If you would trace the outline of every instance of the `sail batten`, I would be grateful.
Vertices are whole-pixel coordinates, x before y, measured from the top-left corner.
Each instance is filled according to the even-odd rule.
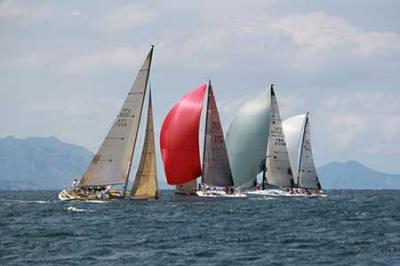
[[[81,186],[100,186],[112,184],[126,184],[127,183],[137,137],[144,100],[151,64],[153,51],[152,47],[139,71],[133,84],[112,126],[103,142],[82,178],[80,182]]]
[[[282,126],[278,104],[276,96],[272,84],[271,87],[271,114],[266,157],[265,170],[265,177],[269,185],[282,186],[290,187],[294,186],[293,173],[290,165],[289,156],[286,144],[284,132]]]
[[[149,92],[147,120],[144,143],[141,157],[135,180],[130,194],[131,198],[145,199],[154,198],[158,198],[158,191],[157,170],[155,148],[153,118],[152,103],[151,88]]]
[[[204,143],[204,153],[202,179],[203,182],[209,185],[220,186],[232,186],[234,185],[228,156],[226,148],[224,136],[213,89],[210,81],[208,89],[208,97]]]

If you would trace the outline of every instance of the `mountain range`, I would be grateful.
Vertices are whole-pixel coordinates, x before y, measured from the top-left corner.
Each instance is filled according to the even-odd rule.
[[[81,146],[65,143],[54,137],[42,138],[32,138],[20,139],[10,136],[4,138],[0,138],[0,190],[59,190],[69,185],[74,178],[80,178],[93,156],[93,153]],[[322,166],[318,170],[321,183],[324,189],[400,189],[400,175],[387,174],[373,170],[356,161],[348,161],[346,162],[332,162]],[[161,187],[166,188],[164,180],[160,180]]]
[[[70,184],[73,179],[80,177],[90,161],[93,154],[85,148],[75,145],[65,143],[54,137],[42,138],[33,138],[19,139],[9,136],[4,138],[0,139],[0,190],[34,190],[43,189],[48,190],[59,189]]]

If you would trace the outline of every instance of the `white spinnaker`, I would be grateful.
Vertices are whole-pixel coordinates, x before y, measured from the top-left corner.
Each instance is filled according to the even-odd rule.
[[[125,184],[127,180],[137,137],[146,89],[150,70],[153,49],[152,47],[144,62],[129,93],[125,100],[119,113],[105,139],[82,178],[80,184],[86,186],[91,186],[113,184]]]
[[[307,115],[305,126],[304,139],[301,151],[300,160],[299,183],[299,187],[315,189],[321,189],[320,182],[319,184],[318,176],[315,165],[312,152],[311,139],[311,132],[310,123]]]
[[[302,143],[305,122],[306,120],[307,114],[301,114],[286,119],[282,123],[283,130],[285,135],[286,144],[292,169],[295,182],[297,182],[297,178],[299,166],[300,154],[300,150]]]
[[[284,186],[288,187],[294,185],[293,175],[292,170],[290,164],[288,152],[286,145],[285,137],[280,116],[278,104],[273,88],[271,86],[271,114],[270,125],[269,129],[267,150],[266,157],[266,163],[265,176],[268,184],[279,186]]]

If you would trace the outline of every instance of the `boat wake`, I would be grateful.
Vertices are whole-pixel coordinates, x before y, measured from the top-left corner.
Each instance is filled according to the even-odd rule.
[[[248,197],[249,200],[278,200],[278,198],[276,197],[267,197],[263,196],[265,197]]]
[[[83,209],[78,208],[71,206],[70,205],[67,209],[68,211],[77,212],[94,212],[93,210]]]
[[[42,204],[51,203],[51,201],[37,200],[18,200],[4,199],[0,199],[0,201],[9,202],[27,203],[35,203]]]

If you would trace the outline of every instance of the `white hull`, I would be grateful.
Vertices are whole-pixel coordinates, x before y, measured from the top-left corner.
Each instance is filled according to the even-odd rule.
[[[67,201],[76,200],[76,198],[69,194],[68,194],[67,190],[64,189],[64,190],[59,193],[58,196],[59,200],[62,201]]]
[[[75,194],[70,192],[66,189],[65,189],[59,193],[58,196],[59,200],[62,201],[82,201],[99,202],[103,202],[109,200],[110,200],[110,198],[106,198],[106,199],[97,197],[92,195],[93,196],[86,197],[77,195],[73,195]]]
[[[220,197],[227,198],[245,198],[248,196],[245,194],[240,192],[236,192],[232,194],[228,194],[224,191],[215,190],[217,191],[215,191],[211,190],[209,191],[197,191],[196,194],[199,197],[218,198],[222,198]]]
[[[299,193],[291,194],[289,192],[278,189],[264,189],[266,190],[261,190],[251,191],[245,192],[245,194],[251,197],[262,197],[266,196],[283,197],[327,197],[327,195],[325,194],[303,194]]]

